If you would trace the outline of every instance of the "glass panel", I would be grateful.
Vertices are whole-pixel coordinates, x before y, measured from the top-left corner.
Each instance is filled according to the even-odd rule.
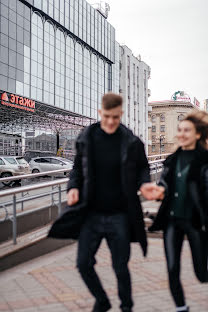
[[[65,26],[68,30],[69,28],[69,6],[70,8],[69,4],[69,0],[65,0]]]
[[[74,0],[70,0],[70,31],[73,32],[74,32]]]
[[[63,26],[65,21],[64,14],[64,0],[60,0],[60,22]]]
[[[84,58],[83,81],[83,106],[84,104],[83,110],[83,114],[86,116],[90,117],[91,98],[91,83],[90,79],[91,61],[90,54],[89,50],[85,49],[84,50]]]
[[[81,0],[79,0],[79,38],[81,38],[82,40],[83,36],[83,1]]]
[[[74,43],[71,37],[67,37],[66,44],[67,45],[66,52],[66,90],[68,90],[66,97],[66,101],[67,101],[69,106],[67,107],[70,111],[74,112],[74,74],[75,76],[74,69]]]
[[[23,83],[19,81],[16,80],[16,93],[20,95],[23,95]]]
[[[97,56],[94,54],[92,54],[91,59],[91,117],[97,119],[98,97],[98,63]]]
[[[43,25],[41,17],[37,14],[33,13],[32,18],[32,43],[31,50],[32,48],[31,55],[32,53],[31,66],[31,84],[33,87],[37,87],[37,89],[33,89],[33,98],[42,101],[42,94],[43,82],[42,78],[43,70],[43,57],[42,59],[43,52]],[[24,48],[24,52],[26,52],[25,59],[27,54],[29,54],[29,48],[25,47]]]
[[[82,98],[83,94],[82,89],[83,91],[83,85],[82,81],[83,75],[82,70],[83,72],[83,51],[82,47],[78,42],[75,46],[75,112],[81,114],[83,114],[83,107]]]
[[[65,38],[63,32],[59,29],[57,29],[56,34],[56,53],[55,72],[55,100],[55,105],[59,107],[64,108],[64,97],[65,77]]]
[[[44,41],[44,71],[43,69],[44,75],[44,79],[43,98],[44,102],[49,104],[54,105],[54,54],[55,44],[54,39],[55,41],[54,35],[55,37],[53,25],[49,22],[47,22],[46,21],[44,30],[45,32],[45,37],[47,37],[47,41],[48,42]]]
[[[41,2],[43,1],[39,0],[34,0],[34,6],[40,9],[41,11],[42,7],[41,9]],[[45,0],[44,2],[46,2]]]

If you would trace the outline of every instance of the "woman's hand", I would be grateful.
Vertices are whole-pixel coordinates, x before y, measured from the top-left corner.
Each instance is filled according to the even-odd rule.
[[[148,200],[163,200],[165,191],[165,188],[161,186],[159,186],[153,183],[143,183],[140,188],[140,191],[143,196],[144,197]]]

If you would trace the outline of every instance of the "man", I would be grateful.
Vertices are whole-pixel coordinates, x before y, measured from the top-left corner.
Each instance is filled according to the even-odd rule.
[[[148,199],[153,199],[153,192],[156,187],[149,183],[150,179],[148,162],[144,150],[144,146],[140,139],[132,134],[132,132],[120,123],[122,115],[122,97],[112,93],[108,93],[103,96],[102,101],[102,106],[99,112],[101,121],[90,126],[84,129],[77,141],[77,153],[75,159],[73,170],[71,171],[67,195],[68,205],[71,206],[80,203],[84,203],[87,214],[85,221],[81,228],[78,245],[78,249],[77,266],[81,275],[89,290],[96,300],[92,312],[101,312],[108,311],[111,307],[109,300],[94,269],[95,262],[95,255],[103,238],[105,238],[111,253],[113,266],[118,282],[118,291],[121,302],[121,311],[129,312],[132,311],[133,302],[131,292],[131,283],[129,271],[127,266],[130,254],[130,242],[140,242],[145,257],[147,250],[147,243],[142,210],[137,192],[140,188],[141,193]]]

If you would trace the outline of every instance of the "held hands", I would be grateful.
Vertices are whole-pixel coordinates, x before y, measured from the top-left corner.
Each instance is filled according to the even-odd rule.
[[[165,191],[165,188],[161,186],[159,186],[153,183],[143,183],[141,187],[140,186],[140,191],[143,197],[144,197],[148,200],[163,200]],[[79,200],[79,190],[75,188],[72,188],[67,194],[67,204],[70,206],[76,204]]]
[[[159,186],[153,183],[143,183],[140,188],[140,191],[143,197],[144,197],[148,200],[163,200],[164,198],[165,188],[161,186]]]
[[[67,194],[67,204],[70,206],[76,204],[79,200],[79,190],[75,188],[72,188]]]

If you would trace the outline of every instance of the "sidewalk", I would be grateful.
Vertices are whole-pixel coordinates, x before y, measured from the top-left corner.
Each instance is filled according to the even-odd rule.
[[[90,312],[94,301],[82,281],[75,267],[76,252],[77,244],[74,244],[11,269],[0,274],[0,311],[31,312],[65,312],[69,311],[74,312]],[[134,312],[156,312],[175,311],[174,306],[168,288],[166,270],[163,251],[163,240],[150,238],[149,241],[149,249],[148,256],[145,260],[142,255],[140,247],[136,244],[132,244],[132,251],[130,267],[133,284],[133,296],[135,304]],[[187,301],[191,308],[191,312],[204,312],[208,311],[208,285],[198,283],[193,273],[188,244],[185,241],[182,257],[182,278],[186,293]],[[113,305],[111,312],[119,312],[119,301],[117,297],[116,281],[112,270],[110,266],[110,256],[105,242],[103,242],[97,256],[97,260],[98,264],[96,268],[100,277]]]

